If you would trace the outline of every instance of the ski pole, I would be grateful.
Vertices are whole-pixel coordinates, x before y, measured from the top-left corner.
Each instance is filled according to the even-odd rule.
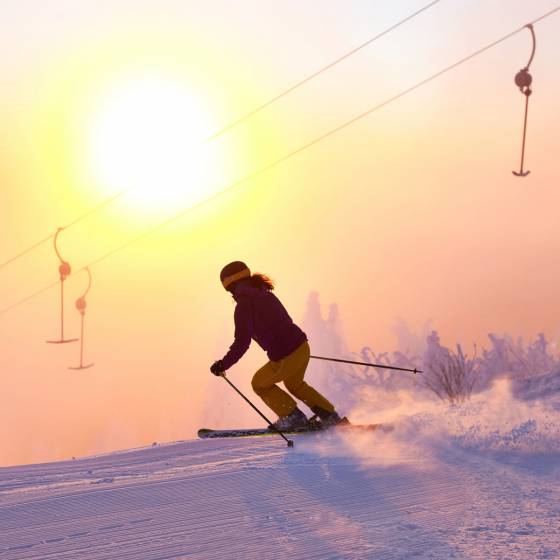
[[[225,372],[220,373],[220,375],[250,406],[267,422],[268,426],[281,436],[287,443],[287,447],[294,447],[294,442],[286,437],[284,433],[275,427],[267,418],[247,397],[226,377]]]
[[[318,356],[311,355],[310,358],[328,361],[338,362],[379,368],[402,371],[410,372],[415,374],[418,373],[422,373],[422,370],[415,368],[411,369],[407,368],[403,368],[394,366],[390,366],[365,362],[361,362],[328,357]]]

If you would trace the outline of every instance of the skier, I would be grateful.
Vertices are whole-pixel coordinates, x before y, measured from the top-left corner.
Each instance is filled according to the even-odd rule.
[[[224,267],[219,276],[224,288],[231,293],[236,303],[234,316],[235,324],[235,339],[226,355],[211,366],[210,371],[215,375],[220,375],[232,366],[244,355],[253,339],[266,351],[270,361],[256,372],[252,380],[252,386],[255,392],[279,417],[274,426],[281,431],[308,426],[308,420],[304,413],[299,409],[295,400],[276,384],[282,381],[289,392],[308,406],[320,420],[325,427],[335,425],[342,420],[331,403],[316,390],[303,380],[310,357],[310,350],[306,335],[292,320],[283,305],[272,292],[274,288],[273,282],[263,274],[252,274],[246,264],[240,261],[235,261]]]

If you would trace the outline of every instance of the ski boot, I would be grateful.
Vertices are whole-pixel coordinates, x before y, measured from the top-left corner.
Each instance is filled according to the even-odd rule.
[[[341,424],[339,425],[349,424],[349,420],[345,417],[341,418],[337,412],[335,411],[330,412],[320,407],[313,407],[312,410],[319,419],[320,421],[319,423],[322,429],[326,429]]]
[[[296,407],[293,412],[288,415],[279,417],[279,418],[275,423],[271,425],[271,428],[281,431],[288,431],[301,428],[306,428],[308,425],[308,420],[304,413],[300,409]]]

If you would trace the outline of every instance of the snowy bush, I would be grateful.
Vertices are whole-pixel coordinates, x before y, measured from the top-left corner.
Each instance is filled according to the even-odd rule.
[[[544,335],[540,333],[535,341],[525,346],[520,337],[514,342],[512,337],[506,335],[501,337],[492,333],[488,335],[491,345],[490,349],[483,349],[480,357],[468,358],[458,343],[456,353],[442,346],[437,332],[433,331],[427,339],[427,346],[423,361],[425,385],[439,397],[452,403],[462,402],[468,399],[473,391],[479,392],[488,389],[496,379],[505,378],[520,380],[537,377],[560,368],[560,362],[548,351],[549,345]]]
[[[424,358],[423,384],[442,400],[453,404],[463,402],[469,399],[476,382],[476,375],[479,364],[476,359],[469,359],[463,352],[461,346],[457,344],[457,354],[441,346],[437,332],[433,331],[427,340],[427,347]]]
[[[339,311],[335,304],[329,306],[327,316],[323,317],[318,292],[310,294],[302,326],[309,335],[313,354],[384,365],[423,370],[421,375],[366,366],[311,360],[308,379],[345,411],[356,407],[364,397],[364,392],[379,391],[389,392],[408,391],[417,398],[433,400],[437,398],[454,403],[466,401],[471,394],[488,390],[497,379],[507,378],[517,382],[542,376],[554,371],[560,371],[560,357],[555,357],[550,350],[550,344],[541,332],[535,340],[525,344],[521,338],[515,339],[509,335],[488,334],[489,346],[478,350],[475,345],[471,358],[467,356],[459,344],[454,351],[441,345],[437,331],[430,331],[430,323],[426,322],[418,332],[413,332],[401,318],[392,327],[397,339],[397,350],[391,352],[375,351],[373,344],[353,353],[346,343]],[[516,395],[522,392],[524,385],[517,384]]]
[[[520,337],[514,342],[512,337],[506,335],[501,337],[495,334],[488,335],[492,345],[489,350],[483,350],[480,360],[480,368],[481,386],[488,387],[495,378],[505,376],[515,379],[520,379],[543,374],[559,367],[560,362],[548,352],[549,344],[543,333],[539,333],[536,340],[526,347]]]

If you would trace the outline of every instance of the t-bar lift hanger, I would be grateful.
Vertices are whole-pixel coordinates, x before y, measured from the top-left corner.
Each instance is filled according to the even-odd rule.
[[[95,364],[91,363],[86,365],[83,364],[84,332],[84,327],[85,311],[87,303],[85,298],[91,287],[92,281],[92,276],[88,266],[83,269],[88,275],[88,284],[86,289],[82,296],[76,300],[75,305],[81,316],[81,323],[80,346],[80,357],[79,366],[75,367],[71,367],[68,369],[77,370],[86,369],[91,367]]]
[[[527,24],[526,26],[531,33],[532,39],[532,51],[527,65],[518,72],[515,77],[515,83],[519,88],[521,92],[525,95],[525,108],[523,132],[520,169],[519,172],[513,171],[512,172],[515,176],[524,177],[528,175],[531,171],[524,171],[524,162],[527,122],[529,98],[532,92],[530,87],[532,82],[532,77],[529,72],[529,68],[532,62],[535,53],[536,45],[536,37],[532,24]]]
[[[60,340],[47,340],[47,343],[56,344],[70,343],[78,340],[77,338],[67,339],[64,338],[64,282],[71,273],[71,267],[69,263],[63,259],[58,249],[57,244],[59,234],[64,228],[59,226],[54,237],[54,249],[57,256],[59,258],[60,264],[58,269],[60,277]]]

